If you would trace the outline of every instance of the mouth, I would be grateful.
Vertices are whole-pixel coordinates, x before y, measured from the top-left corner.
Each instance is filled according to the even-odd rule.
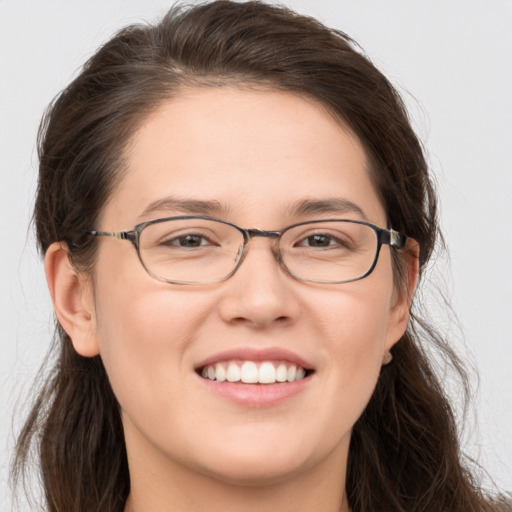
[[[303,380],[313,373],[313,370],[286,360],[254,360],[230,359],[204,365],[196,369],[196,373],[202,378],[210,381],[262,385],[281,384],[294,382]]]
[[[194,369],[199,379],[204,385],[204,389],[223,400],[227,400],[239,407],[248,408],[263,408],[274,407],[293,399],[310,389],[315,371],[312,364],[294,352],[280,347],[251,347],[245,346],[225,351],[214,354],[200,362]]]

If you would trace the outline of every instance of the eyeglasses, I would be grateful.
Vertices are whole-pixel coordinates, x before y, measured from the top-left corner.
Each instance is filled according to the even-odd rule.
[[[313,220],[294,224],[279,231],[266,231],[255,229],[244,229],[224,220],[202,216],[178,216],[147,221],[137,225],[131,231],[113,232],[91,231],[90,235],[131,241],[144,268],[155,279],[174,284],[207,284],[224,281],[231,277],[241,265],[247,252],[249,241],[256,236],[274,239],[273,252],[276,260],[286,272],[298,280],[317,283],[336,284],[359,280],[369,275],[375,267],[382,244],[398,249],[404,248],[407,237],[391,229],[383,229],[367,222],[342,219]]]

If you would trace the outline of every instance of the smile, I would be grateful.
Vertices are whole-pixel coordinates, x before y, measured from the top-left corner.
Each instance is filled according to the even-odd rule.
[[[308,371],[303,367],[289,362],[279,361],[272,361],[233,360],[229,361],[224,361],[206,365],[199,372],[204,379],[220,382],[228,382],[232,383],[241,382],[247,384],[271,384],[300,381],[308,375]]]

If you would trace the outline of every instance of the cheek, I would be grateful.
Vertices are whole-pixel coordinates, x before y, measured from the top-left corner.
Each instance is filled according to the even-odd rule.
[[[201,318],[211,303],[203,296],[174,290],[165,283],[160,283],[135,269],[132,274],[121,271],[107,275],[106,266],[98,271],[95,297],[98,341],[101,356],[115,394],[123,409],[128,410],[149,407],[149,401],[143,397],[153,397],[164,405],[170,392],[176,388],[176,382],[190,372],[190,364],[186,356],[188,347],[193,343]],[[161,394],[156,395],[154,390],[162,390]]]
[[[318,330],[321,337],[318,341],[323,363],[321,370],[325,379],[323,403],[316,407],[331,407],[325,414],[331,414],[333,430],[344,431],[351,428],[362,413],[375,387],[382,364],[382,358],[386,347],[388,323],[390,318],[391,288],[381,281],[370,277],[365,280],[350,284],[344,284],[345,288],[318,297],[315,305]]]
[[[391,308],[393,293],[392,277],[382,276],[376,272],[365,279],[351,283],[346,283],[331,289],[323,289],[318,292],[313,300],[309,301],[311,308],[315,310],[310,315],[315,321],[325,338],[325,349],[333,354],[343,354],[355,362],[361,359],[373,359],[377,353],[381,354],[384,346],[391,317]]]
[[[168,291],[158,290],[146,293],[142,289],[131,295],[129,290],[125,289],[119,294],[114,293],[110,290],[104,300],[97,300],[98,333],[102,355],[108,358],[115,349],[116,357],[121,355],[143,357],[143,359],[157,358],[167,351],[174,355],[174,359],[178,360],[183,349],[193,335],[194,327],[198,325],[201,308],[197,301],[186,300],[184,296],[171,296]]]

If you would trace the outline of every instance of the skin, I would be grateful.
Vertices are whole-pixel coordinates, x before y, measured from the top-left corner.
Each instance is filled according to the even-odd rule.
[[[271,239],[252,239],[247,256],[237,273],[225,282],[207,285],[181,286],[159,282],[147,274],[129,242],[100,238],[99,251],[93,278],[76,273],[69,263],[65,246],[54,243],[46,256],[46,272],[57,315],[79,353],[87,357],[100,354],[121,407],[131,474],[131,493],[126,510],[131,512],[180,510],[195,511],[349,511],[344,494],[345,471],[351,430],[372,394],[387,351],[402,335],[408,323],[409,297],[414,287],[415,263],[410,263],[409,294],[398,294],[394,288],[389,246],[383,246],[375,271],[364,280],[336,285],[320,285],[296,281],[282,270],[273,258]],[[124,231],[147,219],[184,214],[164,207],[142,215],[152,202],[170,196],[187,199],[220,201],[226,209],[212,214],[244,227],[277,230],[301,220],[335,217],[362,219],[358,212],[291,214],[291,206],[300,200],[342,198],[357,204],[368,221],[385,228],[386,216],[368,174],[366,154],[357,138],[316,103],[288,93],[227,88],[185,90],[147,118],[133,139],[128,157],[128,170],[102,213],[100,230]],[[315,371],[301,392],[267,408],[234,402],[211,392],[194,370],[200,362],[218,352],[240,347],[255,349],[276,347],[288,349],[310,363]]]

